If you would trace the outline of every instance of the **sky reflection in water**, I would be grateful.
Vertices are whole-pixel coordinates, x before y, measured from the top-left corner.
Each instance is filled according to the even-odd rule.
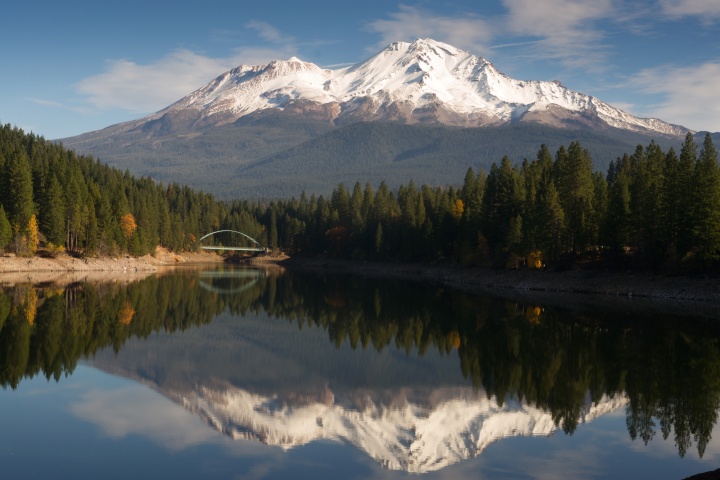
[[[432,397],[439,390],[472,391],[472,382],[463,376],[457,353],[432,347],[419,357],[416,348],[408,354],[393,341],[378,352],[372,345],[352,349],[348,336],[337,349],[332,332],[316,324],[298,329],[296,322],[284,320],[278,307],[261,306],[268,287],[274,288],[276,298],[288,294],[271,283],[263,284],[245,312],[232,304],[209,324],[202,323],[176,330],[166,323],[141,340],[128,335],[117,356],[110,347],[96,352],[87,366],[78,366],[69,377],[49,382],[40,377],[22,379],[15,391],[8,387],[0,393],[0,454],[8,478],[88,477],[119,478],[394,478],[408,474],[380,467],[367,450],[346,442],[316,441],[285,450],[250,440],[235,440],[211,427],[212,421],[193,405],[194,413],[178,404],[180,396],[205,389],[206,401],[224,390],[277,398],[279,403],[297,411],[328,399],[322,396],[323,385],[333,392],[335,402],[359,409],[363,398],[390,411],[392,405],[408,406],[399,399],[405,395],[411,404],[427,406],[429,412],[444,400]],[[493,443],[477,457],[425,474],[423,478],[679,478],[715,468],[720,460],[717,425],[700,461],[694,444],[681,459],[671,433],[667,441],[663,441],[659,426],[648,446],[629,438],[624,407],[583,424],[578,425],[572,436],[557,430],[550,437],[508,437]],[[351,295],[340,299],[335,291],[302,296],[309,302],[314,298],[345,313],[356,301]],[[124,293],[133,302],[140,300],[122,289],[106,294],[122,311]],[[38,301],[36,329],[43,319],[42,309],[47,302]],[[154,295],[163,288],[157,284],[146,284]],[[319,285],[347,286],[340,281],[325,282]],[[194,283],[187,279],[180,282],[182,290]],[[191,290],[184,296],[205,295]],[[357,379],[358,372],[365,372],[367,378]],[[420,291],[418,298],[425,298],[428,291]],[[231,423],[218,421],[227,430]],[[458,327],[459,333],[465,342],[465,332]],[[397,378],[407,379],[398,386]]]

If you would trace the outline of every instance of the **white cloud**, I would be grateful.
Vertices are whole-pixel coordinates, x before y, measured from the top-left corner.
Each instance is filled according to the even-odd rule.
[[[191,446],[211,442],[219,435],[190,414],[181,407],[171,404],[159,394],[136,386],[130,386],[111,390],[91,390],[86,392],[79,401],[71,406],[71,410],[76,416],[94,424],[103,430],[106,435],[112,438],[122,438],[132,435],[139,435],[148,438],[170,450],[179,451]],[[141,403],[144,408],[136,408]]]
[[[260,21],[252,21],[244,25],[248,28],[256,30],[262,39],[271,42],[281,44],[292,43],[294,38],[283,35],[280,31],[268,23]]]
[[[201,87],[217,76],[242,64],[252,65],[265,64],[272,60],[288,58],[297,53],[291,38],[284,36],[272,26],[263,22],[249,22],[246,27],[257,31],[261,39],[276,45],[269,47],[244,47],[236,49],[231,57],[223,58],[213,58],[185,49],[179,49],[156,61],[143,64],[124,59],[109,61],[104,72],[84,79],[76,85],[76,90],[92,107],[100,109],[118,109],[140,114],[152,113],[167,106]]]
[[[219,445],[230,454],[247,460],[252,459],[279,468],[286,458],[281,449],[273,448],[252,440],[236,440],[228,442],[228,438],[201,419],[157,392],[139,384],[129,384],[112,388],[83,390],[69,406],[70,411],[77,417],[96,426],[109,438],[120,439],[132,436],[141,436],[170,451],[179,452],[198,445]]]
[[[290,49],[256,48],[239,49],[234,56],[229,58],[213,58],[201,55],[188,50],[178,50],[154,63],[140,64],[127,60],[110,61],[105,72],[85,79],[76,85],[76,90],[93,106],[101,109],[114,108],[140,113],[150,113],[163,108],[201,87],[217,76],[241,64],[264,64],[277,58],[287,58],[293,55],[294,51]]]
[[[569,65],[582,65],[595,63],[604,56],[604,31],[596,28],[595,23],[612,17],[617,13],[611,0],[545,0],[541,3],[534,0],[502,0],[508,11],[506,22],[508,30],[524,37],[536,37],[541,40],[533,47],[539,56],[547,58],[555,58]]]
[[[488,45],[493,35],[493,25],[490,21],[472,13],[464,13],[447,16],[438,15],[423,9],[406,5],[400,5],[397,12],[389,14],[390,19],[382,19],[371,22],[367,27],[370,31],[381,34],[381,39],[375,47],[382,48],[395,41],[410,41],[420,38],[432,38],[469,51],[475,54],[486,55],[488,51]]]
[[[696,130],[720,131],[720,103],[718,99],[717,79],[720,78],[720,62],[709,62],[701,65],[685,67],[663,66],[646,69],[639,72],[631,82],[631,85],[646,93],[659,95],[663,98],[655,107],[643,113]]]
[[[618,19],[619,12],[613,2],[618,0],[545,0],[541,2],[534,0],[503,0],[503,4],[507,10],[505,14],[485,17],[472,13],[438,14],[418,7],[402,5],[386,19],[375,20],[368,25],[369,30],[380,34],[382,40],[373,47],[382,47],[394,41],[428,37],[443,41],[480,55],[489,55],[490,50],[506,47],[522,47],[531,52],[533,57],[543,59],[557,59],[566,65],[572,66],[597,64],[605,58],[604,31],[595,25],[601,21]]]
[[[664,14],[673,17],[696,16],[703,17],[704,20],[709,20],[709,17],[713,17],[720,18],[720,2],[717,0],[660,0],[661,9]]]

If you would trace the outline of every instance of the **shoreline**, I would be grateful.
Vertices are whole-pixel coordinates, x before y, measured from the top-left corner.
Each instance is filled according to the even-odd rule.
[[[154,254],[141,257],[124,256],[120,257],[105,257],[77,258],[64,254],[51,258],[35,256],[30,258],[9,256],[0,257],[0,285],[9,286],[21,283],[44,283],[64,285],[82,281],[129,282],[144,278],[152,274],[178,266],[198,264],[206,265],[224,262],[223,258],[213,253],[194,253],[190,252],[179,254],[172,253],[159,248]]]
[[[652,311],[682,315],[699,315],[709,318],[720,318],[717,307],[720,302],[720,279],[700,276],[671,276],[640,273],[613,273],[579,270],[569,270],[564,272],[470,268],[446,264],[408,264],[278,256],[270,256],[250,259],[241,263],[259,267],[271,265],[301,271],[348,274],[366,277],[405,280],[434,283],[470,293],[500,296],[519,303],[551,305],[589,311],[599,307],[625,313],[637,311]],[[187,252],[179,255],[159,248],[154,255],[92,258],[77,258],[62,254],[55,258],[35,257],[29,258],[7,256],[0,258],[0,285],[7,286],[22,283],[68,284],[85,281],[118,282],[127,283],[180,266],[222,264],[225,259],[217,254]]]
[[[401,264],[374,262],[359,262],[330,259],[304,259],[292,258],[279,264],[289,269],[319,273],[341,273],[373,278],[398,279],[434,283],[474,294],[484,294],[498,296],[524,304],[538,304],[590,311],[599,308],[620,313],[646,312],[669,313],[679,315],[697,315],[707,318],[720,318],[718,307],[720,303],[720,278],[668,276],[638,273],[629,274],[576,270],[561,272],[521,270],[499,270],[479,268],[468,268],[450,265]]]

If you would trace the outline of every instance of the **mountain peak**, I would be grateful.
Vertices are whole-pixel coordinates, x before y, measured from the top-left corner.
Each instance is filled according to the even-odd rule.
[[[205,124],[232,122],[249,113],[271,109],[307,114],[311,111],[314,117],[337,124],[381,120],[412,124],[417,123],[443,124],[469,127],[498,125],[519,122],[537,122],[559,127],[603,129],[611,127],[646,133],[660,133],[670,135],[684,135],[688,130],[659,120],[638,118],[585,94],[569,90],[558,81],[525,81],[513,79],[499,72],[489,61],[448,44],[429,38],[418,38],[411,42],[394,42],[374,56],[350,67],[334,70],[323,69],[312,63],[293,57],[285,61],[275,60],[264,66],[248,67],[242,66],[230,71],[168,108],[149,118],[154,119],[173,110],[193,109],[192,118],[200,116]],[[294,107],[303,106],[300,112]]]

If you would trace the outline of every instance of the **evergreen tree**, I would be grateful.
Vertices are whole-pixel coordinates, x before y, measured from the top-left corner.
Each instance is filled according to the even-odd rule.
[[[681,219],[683,214],[681,209],[682,197],[689,193],[681,191],[680,182],[681,174],[679,160],[673,148],[670,148],[664,158],[663,173],[660,197],[659,201],[661,217],[660,222],[660,231],[659,236],[665,248],[665,257],[673,263],[677,262],[678,250],[678,245]]]
[[[1,250],[8,246],[12,239],[12,228],[2,205],[0,205],[0,250]]]
[[[483,220],[482,231],[485,236],[490,247],[496,254],[503,250],[504,242],[508,237],[511,221],[520,213],[519,176],[512,166],[509,159],[506,155],[502,160],[499,168],[496,164],[492,165],[486,184],[482,206]]]
[[[571,251],[576,252],[582,251],[589,245],[590,239],[588,232],[589,223],[592,216],[592,201],[594,193],[594,184],[592,178],[592,161],[587,150],[584,150],[578,142],[572,142],[567,151],[561,146],[557,153],[554,168],[556,186],[563,206],[566,228],[567,244]]]
[[[630,192],[629,181],[624,171],[622,171],[615,177],[615,181],[609,186],[608,204],[606,216],[606,221],[605,236],[607,242],[617,253],[630,244],[631,217],[630,204]]]
[[[563,246],[562,241],[565,229],[564,220],[564,214],[558,193],[553,182],[550,182],[545,191],[541,194],[540,201],[540,217],[539,222],[542,227],[538,233],[538,245],[547,260],[551,262],[557,259],[563,251]]]
[[[683,258],[691,249],[693,245],[693,238],[694,222],[693,213],[696,196],[694,181],[695,181],[695,171],[697,160],[697,146],[691,133],[688,132],[682,145],[680,154],[677,178],[678,197],[678,210],[680,214],[678,225],[678,234],[677,247],[680,258]]]
[[[269,248],[274,249],[278,248],[278,240],[277,217],[277,213],[273,207],[270,211],[270,222],[268,234],[268,240],[267,244]]]
[[[32,175],[29,159],[27,155],[24,151],[20,151],[14,157],[9,159],[8,164],[8,189],[7,200],[8,214],[11,224],[16,232],[23,230],[27,225],[34,210],[33,198]]]
[[[55,175],[51,175],[51,179],[47,183],[43,204],[43,207],[40,212],[40,221],[41,229],[44,233],[48,241],[56,245],[64,245],[66,235],[65,220],[65,202],[62,188]]]
[[[718,155],[709,133],[705,137],[704,142],[697,161],[695,172],[695,197],[693,213],[693,232],[695,239],[695,246],[701,259],[707,262],[720,258],[720,168],[718,164]]]

